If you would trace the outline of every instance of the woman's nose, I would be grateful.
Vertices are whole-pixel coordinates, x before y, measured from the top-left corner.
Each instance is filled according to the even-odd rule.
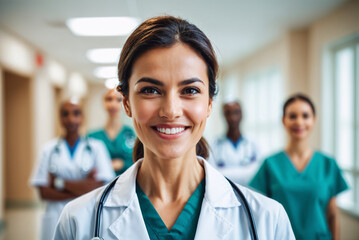
[[[182,106],[182,102],[179,96],[178,96],[174,93],[170,93],[172,94],[169,94],[161,100],[161,105],[159,113],[160,117],[166,118],[169,119],[175,119],[181,116],[183,112]]]

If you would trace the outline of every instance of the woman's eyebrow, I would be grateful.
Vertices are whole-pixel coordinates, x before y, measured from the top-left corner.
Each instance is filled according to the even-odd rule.
[[[139,79],[135,84],[135,85],[142,82],[150,83],[156,85],[160,86],[164,86],[164,83],[158,80],[151,78],[146,77]],[[203,83],[201,84],[205,85],[203,81],[201,79],[197,78],[191,78],[182,81],[178,84],[179,86],[188,85],[196,82]]]
[[[203,83],[201,84],[205,85],[203,81],[201,79],[197,78],[191,78],[180,82],[179,85],[179,86],[188,85],[196,82]]]
[[[161,81],[154,79],[145,77],[140,79],[135,83],[135,85],[139,83],[144,82],[150,83],[155,85],[164,86],[164,85]]]

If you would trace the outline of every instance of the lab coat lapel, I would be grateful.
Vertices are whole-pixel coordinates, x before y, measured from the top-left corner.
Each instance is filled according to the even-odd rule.
[[[125,209],[119,217],[110,225],[109,229],[116,238],[120,240],[136,239],[140,239],[149,240],[149,238],[145,224],[142,215],[140,208],[139,202],[137,196],[135,192],[136,184],[136,178],[138,169],[142,162],[141,160],[138,160],[130,169],[120,176],[115,185],[113,189],[110,193],[106,201],[104,206],[105,208],[120,207],[125,207]]]
[[[227,239],[226,237],[232,232],[234,228],[232,224],[223,216],[221,216],[218,211],[205,200],[202,204],[201,212],[198,223],[195,238],[195,240],[207,239],[220,240]]]
[[[231,219],[227,219],[227,217],[223,215],[221,209],[237,207],[241,205],[234,193],[232,188],[227,180],[217,171],[212,167],[203,159],[199,158],[200,163],[204,166],[205,170],[206,185],[204,198],[202,204],[201,211],[197,227],[195,238],[196,240],[205,239],[227,239],[230,234],[234,229]]]
[[[111,232],[115,235],[117,239],[122,240],[135,239],[148,240],[150,239],[148,235],[147,231],[140,209],[139,203],[137,198],[137,196],[123,213],[109,228]]]

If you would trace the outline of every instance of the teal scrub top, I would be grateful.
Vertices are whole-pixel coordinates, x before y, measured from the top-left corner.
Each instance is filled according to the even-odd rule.
[[[326,218],[326,211],[329,200],[348,188],[348,187],[335,160],[318,152],[314,152],[312,157],[303,171],[299,172],[292,163],[286,153],[282,151],[266,159],[252,180],[249,185],[271,198],[275,199],[282,204],[286,211],[290,220],[296,239],[332,239]]]
[[[173,240],[194,239],[196,231],[201,208],[205,190],[205,180],[203,179],[189,199],[177,219],[170,232],[167,227],[148,198],[137,183],[136,187],[136,191],[138,198],[142,214],[146,227],[149,236],[151,240]]]
[[[131,128],[127,126],[123,126],[119,133],[114,139],[110,139],[106,133],[105,129],[103,129],[89,133],[89,137],[95,138],[103,141],[107,148],[112,159],[121,158],[124,162],[124,167],[120,170],[115,172],[118,175],[122,174],[126,170],[133,164],[132,155],[132,150],[135,142],[136,136],[134,132]]]

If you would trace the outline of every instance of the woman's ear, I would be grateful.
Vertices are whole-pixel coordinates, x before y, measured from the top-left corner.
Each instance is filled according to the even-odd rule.
[[[127,115],[127,116],[132,117],[131,109],[130,104],[128,97],[129,96],[123,96],[123,103],[125,111]]]
[[[209,100],[209,104],[207,114],[207,119],[209,117],[212,111],[212,100],[214,100],[210,98]]]

